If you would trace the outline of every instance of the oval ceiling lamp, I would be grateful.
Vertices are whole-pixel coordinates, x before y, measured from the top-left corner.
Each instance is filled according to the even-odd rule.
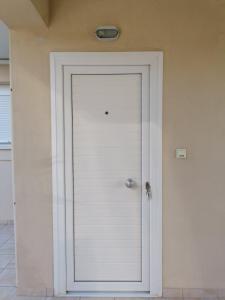
[[[98,26],[96,29],[96,37],[98,40],[105,41],[110,41],[117,40],[119,38],[120,34],[120,29],[115,26]]]

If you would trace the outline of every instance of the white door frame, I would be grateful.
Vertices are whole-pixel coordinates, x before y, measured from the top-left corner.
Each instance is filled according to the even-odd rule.
[[[150,218],[150,201],[146,195],[145,182],[150,181],[149,174],[149,146],[150,142],[149,111],[149,66],[121,66],[64,66],[64,120],[65,142],[65,177],[66,183],[65,187],[66,201],[66,239],[67,267],[67,287],[68,291],[93,291],[121,291],[145,291],[149,290],[150,282],[149,278],[150,276],[150,226],[149,222]],[[140,85],[139,104],[141,108],[141,129],[140,133],[141,137],[141,164],[140,166],[142,174],[140,183],[142,194],[139,200],[142,211],[141,217],[142,229],[141,266],[142,281],[109,281],[75,281],[75,269],[69,266],[74,266],[74,257],[75,251],[74,244],[75,240],[74,235],[74,215],[75,211],[74,196],[74,190],[72,142],[73,131],[72,127],[73,122],[71,100],[73,98],[71,85],[72,77],[77,74],[80,75],[99,75],[104,74],[113,75],[140,75]]]
[[[162,91],[163,69],[163,52],[81,52],[67,53],[63,52],[59,53],[54,52],[50,54],[51,64],[51,92],[52,114],[52,168],[53,200],[53,240],[54,262],[54,292],[56,296],[71,296],[72,294],[66,292],[66,240],[65,231],[66,223],[65,212],[66,208],[65,201],[64,151],[63,90],[64,66],[108,66],[112,65],[123,66],[148,66],[150,69],[150,139],[150,181],[152,189],[152,197],[150,201],[150,293],[117,293],[118,296],[136,296],[158,297],[162,296]],[[116,294],[106,292],[99,294],[95,293],[92,295],[105,296],[111,296]],[[85,292],[78,294],[86,296]]]

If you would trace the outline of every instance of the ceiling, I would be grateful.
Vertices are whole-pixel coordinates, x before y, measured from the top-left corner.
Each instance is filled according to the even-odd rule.
[[[0,22],[0,59],[9,59],[9,32],[7,27],[1,20]]]

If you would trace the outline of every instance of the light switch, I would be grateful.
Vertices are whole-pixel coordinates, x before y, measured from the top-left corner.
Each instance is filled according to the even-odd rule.
[[[187,157],[186,149],[176,149],[176,158],[179,159],[186,159]]]

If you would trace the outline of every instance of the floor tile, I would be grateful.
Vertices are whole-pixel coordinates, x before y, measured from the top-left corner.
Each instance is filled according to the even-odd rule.
[[[16,282],[16,277],[15,270],[13,269],[4,269],[0,274],[0,286],[15,286]]]
[[[0,232],[0,242],[3,243],[7,242],[10,238],[11,237],[5,234],[1,234],[1,230]]]
[[[15,296],[9,300],[46,300],[46,298],[44,297],[39,297],[25,296]],[[57,299],[60,300],[60,298]],[[66,299],[68,300],[68,298]]]
[[[0,300],[4,299],[2,295],[3,293],[7,293],[7,291],[11,291],[9,287],[14,287],[15,285],[16,278],[15,257],[15,249],[14,234],[14,230],[13,225],[3,225],[5,226],[0,226]],[[10,300],[12,300],[12,297],[10,296]],[[5,287],[5,290],[2,288]]]
[[[16,262],[15,257],[15,255],[13,255],[13,257],[11,261],[9,262],[11,263],[15,263]]]
[[[2,245],[0,249],[3,250],[15,250],[15,243],[10,241],[8,241],[3,245]]]
[[[12,262],[8,263],[6,267],[4,268],[8,269],[12,269],[15,270],[16,268],[16,267],[15,263],[10,263]]]
[[[0,299],[3,300],[11,300],[15,297],[16,293],[16,288],[14,287],[0,287]]]
[[[3,254],[4,255],[0,255],[0,268],[4,268],[12,261],[13,257],[13,255]]]
[[[15,254],[15,250],[10,249],[12,250],[2,249],[0,249],[0,255],[8,255],[6,254],[10,255],[14,255]]]
[[[10,238],[11,240],[11,235],[8,234],[0,231],[0,240],[3,241],[7,242]]]
[[[45,300],[78,300],[83,298],[80,297],[49,297],[45,298]],[[97,299],[95,298],[91,298],[89,297],[90,300],[93,299]]]

